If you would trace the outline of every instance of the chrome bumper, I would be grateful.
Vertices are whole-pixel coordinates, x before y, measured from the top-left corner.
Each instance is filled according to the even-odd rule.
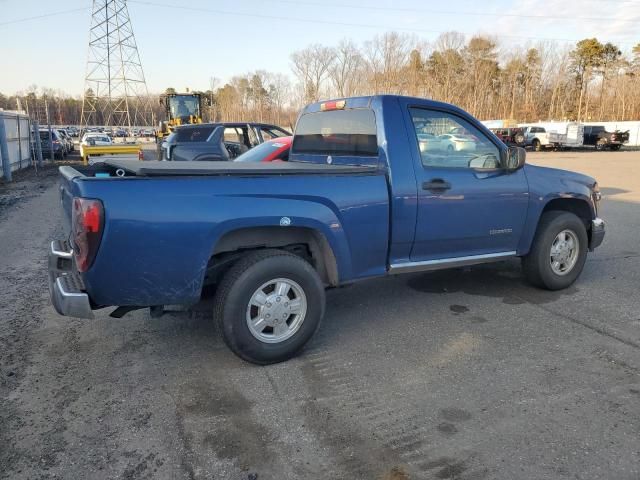
[[[80,318],[93,319],[94,317],[88,294],[84,290],[84,285],[81,278],[74,267],[72,257],[72,250],[65,241],[52,241],[48,259],[48,265],[49,287],[52,304],[57,312],[62,315]]]
[[[605,222],[600,218],[598,217],[592,220],[590,241],[589,244],[589,250],[593,250],[597,247],[602,244],[605,234]]]

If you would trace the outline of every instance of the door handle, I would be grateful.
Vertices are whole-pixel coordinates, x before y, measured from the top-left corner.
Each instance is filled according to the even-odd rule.
[[[443,192],[447,190],[451,189],[451,183],[447,182],[442,179],[433,179],[427,182],[423,182],[422,186],[423,190],[428,190],[434,192]]]

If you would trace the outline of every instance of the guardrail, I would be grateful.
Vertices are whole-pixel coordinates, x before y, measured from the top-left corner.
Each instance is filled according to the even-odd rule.
[[[94,156],[116,155],[120,156],[129,155],[139,160],[143,160],[142,146],[139,144],[116,144],[112,145],[101,146],[93,145],[80,145],[80,153],[84,164],[88,165],[89,157]]]

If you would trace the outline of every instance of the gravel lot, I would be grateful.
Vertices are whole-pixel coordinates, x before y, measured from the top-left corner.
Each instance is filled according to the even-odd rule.
[[[0,478],[7,479],[309,479],[640,479],[640,152],[617,152],[529,153],[530,162],[585,172],[598,178],[604,195],[603,213],[608,227],[604,245],[588,258],[584,273],[574,287],[562,292],[539,291],[523,283],[518,261],[464,269],[379,279],[328,292],[328,312],[318,335],[300,357],[276,366],[256,367],[243,362],[226,349],[210,318],[207,304],[189,312],[174,312],[153,320],[143,310],[115,320],[102,313],[92,322],[57,316],[48,301],[45,255],[49,240],[63,236],[53,168],[36,176],[23,173],[12,186],[0,186]]]

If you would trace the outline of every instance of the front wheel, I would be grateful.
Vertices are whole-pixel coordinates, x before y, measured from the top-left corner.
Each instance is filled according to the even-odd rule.
[[[269,364],[284,361],[292,357],[306,344],[316,331],[324,314],[325,302],[324,286],[318,274],[310,264],[300,257],[285,251],[268,249],[251,253],[241,259],[226,273],[217,289],[214,316],[221,328],[224,340],[231,350],[244,360],[257,364]]]
[[[566,288],[573,284],[582,271],[586,259],[588,247],[588,239],[585,226],[581,219],[572,213],[561,211],[550,211],[542,214],[529,254],[522,259],[523,269],[525,277],[533,285],[550,290],[557,290]]]

